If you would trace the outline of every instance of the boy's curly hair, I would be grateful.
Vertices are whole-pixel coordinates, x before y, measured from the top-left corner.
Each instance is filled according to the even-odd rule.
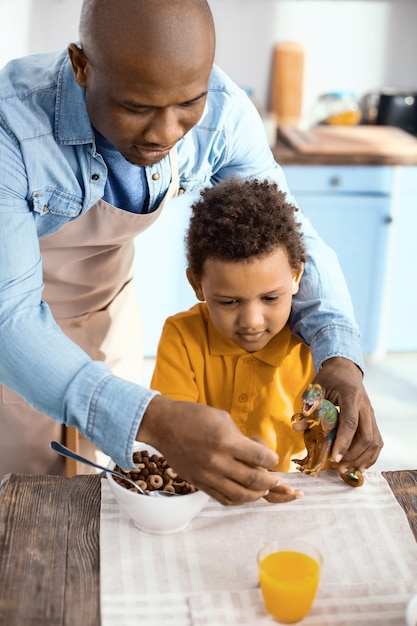
[[[306,259],[306,255],[299,224],[295,219],[296,207],[286,201],[286,196],[275,184],[266,180],[241,180],[234,177],[222,181],[216,187],[203,189],[200,199],[192,205],[192,214],[188,230],[185,237],[188,267],[197,276],[202,276],[205,261],[208,257],[226,261],[239,261],[268,254],[280,246],[285,248],[291,268],[297,271]]]

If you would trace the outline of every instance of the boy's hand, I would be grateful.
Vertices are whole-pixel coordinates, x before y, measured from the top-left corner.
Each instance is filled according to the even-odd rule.
[[[324,392],[324,397],[340,408],[339,422],[338,429],[332,452],[332,460],[339,463],[337,471],[341,473],[352,472],[357,469],[363,471],[375,463],[383,446],[383,441],[377,425],[373,409],[363,384],[362,372],[353,362],[341,357],[335,357],[324,362],[322,367],[312,382],[321,384]]]

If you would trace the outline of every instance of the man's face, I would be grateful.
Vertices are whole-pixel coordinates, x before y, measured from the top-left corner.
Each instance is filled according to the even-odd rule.
[[[86,90],[86,106],[93,127],[113,145],[129,162],[141,166],[153,165],[163,159],[177,142],[198,122],[202,115],[206,101],[209,77],[212,65],[211,57],[197,64],[192,62],[180,65],[174,60],[161,63],[153,62],[151,58],[137,58],[129,63],[112,55],[111,62],[107,62],[103,59],[100,63],[90,62],[84,51],[71,43],[69,50],[77,83]]]

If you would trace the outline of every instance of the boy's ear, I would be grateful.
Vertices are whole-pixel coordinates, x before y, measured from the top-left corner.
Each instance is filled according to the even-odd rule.
[[[68,47],[68,51],[74,74],[77,84],[81,87],[85,88],[87,85],[88,61],[82,49],[74,43],[70,43]]]
[[[305,264],[301,262],[299,269],[295,271],[294,270],[293,279],[293,286],[292,295],[294,295],[298,292],[299,288],[299,284],[304,271],[304,268]]]
[[[187,278],[196,295],[196,296],[199,301],[203,301],[205,300],[201,285],[201,280],[188,268],[187,267],[186,274]]]

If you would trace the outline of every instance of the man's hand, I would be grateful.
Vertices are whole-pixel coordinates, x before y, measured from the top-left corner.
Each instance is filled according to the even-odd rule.
[[[269,491],[264,497],[268,502],[273,503],[284,503],[289,502],[293,500],[302,498],[304,494],[301,490],[295,489],[289,485],[284,483],[280,481],[278,485]],[[263,445],[268,449],[268,445],[265,440],[260,437],[255,436],[251,436],[250,439],[257,441]]]
[[[278,463],[277,454],[260,443],[243,436],[227,412],[195,403],[172,400],[159,394],[153,398],[148,406],[137,434],[137,439],[149,443],[160,451],[166,458],[168,462],[181,476],[225,505],[240,504],[256,500],[267,495],[280,481],[276,473],[268,471]]]
[[[313,382],[321,385],[324,392],[324,397],[340,408],[339,424],[337,434],[332,453],[332,460],[339,463],[338,469],[339,473],[350,472],[359,469],[363,471],[375,463],[383,446],[383,441],[376,423],[374,412],[363,384],[362,372],[353,362],[341,357],[335,357],[324,362],[322,368],[315,377]]]

